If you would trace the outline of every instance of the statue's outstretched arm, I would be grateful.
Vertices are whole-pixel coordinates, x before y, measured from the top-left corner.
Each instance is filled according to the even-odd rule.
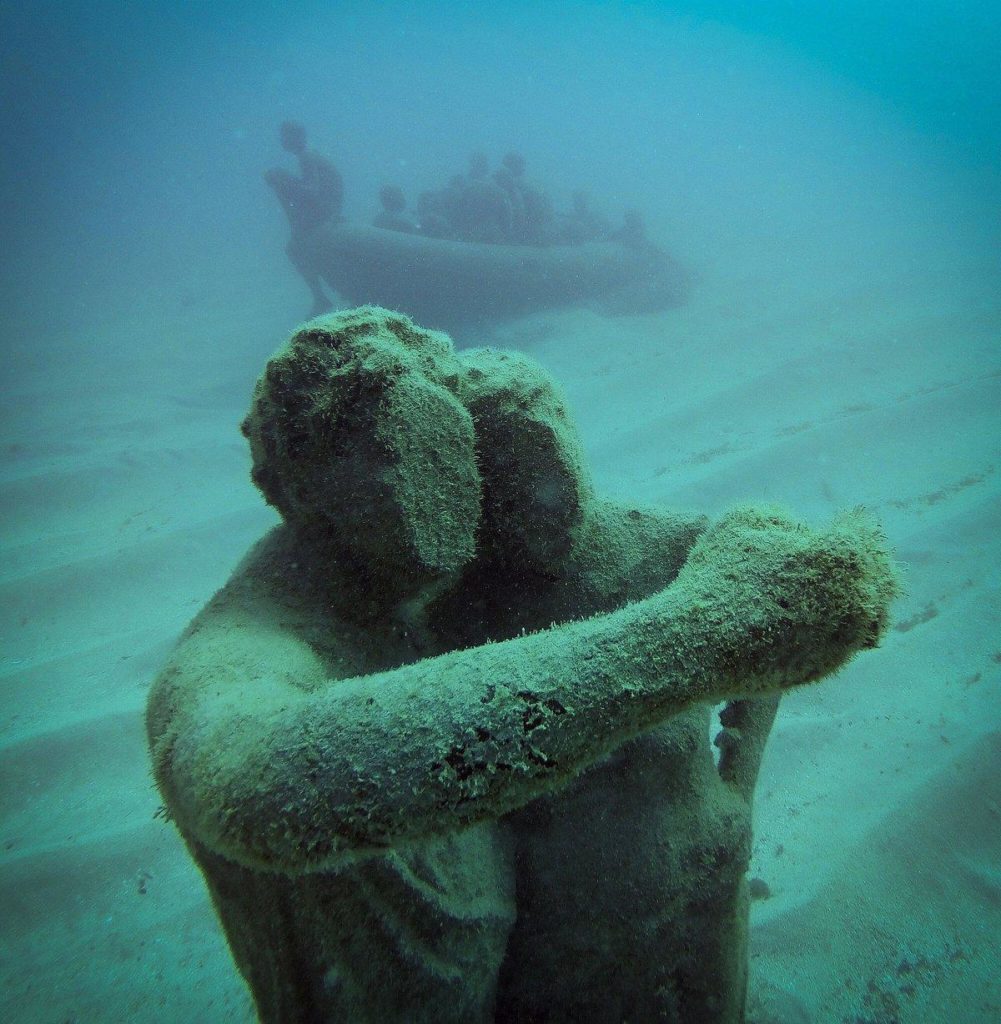
[[[309,691],[290,681],[321,671],[308,646],[276,631],[272,640],[240,625],[217,627],[220,665],[203,653],[185,654],[164,672],[151,701],[149,724],[158,781],[181,828],[218,853],[249,866],[292,873],[333,866],[347,858],[502,815],[555,788],[623,742],[699,701],[768,693],[829,675],[860,649],[875,646],[884,628],[895,583],[882,538],[868,522],[852,517],[819,534],[770,513],[743,510],[731,514],[701,537],[678,577],[668,589],[618,611],[538,633],[424,660],[392,671],[345,679]],[[283,644],[280,672],[252,651]],[[245,660],[235,666],[224,659],[227,648]]]

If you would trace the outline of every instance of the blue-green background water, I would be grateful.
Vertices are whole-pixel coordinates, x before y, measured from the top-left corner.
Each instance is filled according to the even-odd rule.
[[[265,357],[306,313],[309,296],[283,255],[287,228],[260,175],[283,158],[275,133],[281,119],[298,117],[345,176],[348,216],[371,217],[379,185],[397,181],[412,198],[461,170],[471,149],[523,151],[531,174],[561,205],[580,186],[612,217],[640,207],[654,236],[696,275],[688,303],[665,314],[608,318],[577,310],[529,317],[473,339],[527,349],[565,384],[601,490],[717,514],[738,500],[777,500],[812,522],[862,502],[884,521],[906,577],[887,644],[824,685],[785,699],[761,780],[753,870],[773,892],[752,914],[752,986],[789,995],[782,1020],[877,1024],[1001,1020],[996,963],[1001,956],[999,546],[1001,399],[1001,13],[995,3],[850,3],[526,4],[0,3],[0,238],[0,381],[0,1018],[28,1022],[248,1020],[250,1012],[199,879],[173,831],[155,816],[141,716],[148,685],[178,633],[274,519],[250,484],[238,423]]]
[[[957,175],[956,190],[985,190],[981,214],[991,209],[1001,143],[1001,105],[995,67],[1001,32],[995,4],[929,2],[920,4],[840,3],[466,5],[462,4],[6,4],[3,11],[3,178],[8,242],[21,257],[8,271],[15,296],[37,303],[51,282],[60,296],[82,300],[95,277],[116,285],[127,261],[137,289],[181,260],[226,261],[216,274],[249,272],[249,251],[272,243],[280,219],[263,198],[259,170],[278,157],[273,126],[287,116],[302,118],[347,177],[349,212],[369,213],[379,183],[398,180],[411,195],[460,169],[469,150],[481,146],[496,157],[513,146],[526,152],[530,170],[560,195],[585,185],[614,209],[637,202],[654,218],[699,217],[703,206],[725,207],[725,192],[771,197],[777,175],[795,180],[809,174],[817,147],[865,136],[875,125],[833,121],[827,133],[814,119],[826,109],[817,87],[853,89],[899,120],[889,130],[917,133],[935,143],[936,157],[985,176],[976,184]]]

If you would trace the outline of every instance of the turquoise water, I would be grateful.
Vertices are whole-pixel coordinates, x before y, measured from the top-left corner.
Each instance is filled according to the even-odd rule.
[[[643,212],[649,237],[690,275],[685,301],[657,311],[584,302],[484,322],[455,340],[522,350],[541,363],[566,390],[599,494],[718,517],[737,502],[776,502],[815,526],[859,504],[883,521],[904,577],[886,641],[831,680],[785,698],[768,746],[755,806],[749,1021],[871,1024],[1001,1021],[996,964],[1001,956],[998,547],[1001,314],[1001,11],[992,3],[504,3],[0,4],[0,65],[3,407],[0,416],[0,1019],[22,1021],[251,1021],[254,1015],[201,879],[152,787],[142,715],[149,686],[183,628],[277,519],[253,487],[239,423],[267,357],[308,314],[309,291],[284,254],[289,229],[261,173],[293,164],[278,144],[278,124],[294,117],[344,177],[347,220],[370,222],[382,184],[400,185],[410,202],[464,170],[470,152],[524,154],[529,175],[563,212],[578,188],[616,226],[631,208]]]
[[[347,211],[360,217],[373,209],[378,184],[395,179],[412,195],[462,169],[467,152],[479,146],[497,158],[510,147],[523,149],[532,171],[560,195],[585,186],[613,212],[632,204],[684,231],[686,211],[726,205],[727,192],[772,191],[777,172],[805,182],[817,147],[838,146],[876,130],[931,140],[935,151],[927,156],[986,176],[977,184],[957,176],[956,192],[981,192],[976,218],[994,230],[1000,119],[995,66],[1000,27],[993,4],[920,4],[617,4],[517,5],[474,9],[461,5],[297,5],[290,13],[269,4],[210,4],[197,13],[175,4],[31,5],[5,9],[4,107],[11,155],[3,169],[10,232],[35,260],[60,261],[60,295],[91,282],[105,263],[126,254],[138,278],[210,249],[234,274],[253,270],[246,250],[273,243],[280,217],[262,203],[258,172],[278,157],[274,125],[287,116],[302,119],[348,177]],[[834,99],[832,123],[823,125],[827,89],[843,90],[894,121],[880,125],[865,109],[846,114]],[[81,245],[91,254],[84,269],[74,255]]]

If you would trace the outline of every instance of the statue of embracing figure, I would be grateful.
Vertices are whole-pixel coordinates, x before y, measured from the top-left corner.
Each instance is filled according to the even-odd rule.
[[[881,638],[897,585],[879,528],[857,512],[815,531],[772,509],[740,508],[710,526],[702,517],[605,499],[594,493],[572,417],[551,377],[526,356],[489,349],[454,351],[448,339],[385,310],[364,308],[310,321],[267,363],[243,427],[252,449],[254,481],[284,519],[253,550],[184,634],[149,697],[148,726],[156,779],[172,816],[204,874],[235,958],[266,1022],[670,1022],[736,1024],[745,1013],[751,802],[760,760],[782,691],[826,677]],[[712,707],[722,702],[718,759],[709,741]]]

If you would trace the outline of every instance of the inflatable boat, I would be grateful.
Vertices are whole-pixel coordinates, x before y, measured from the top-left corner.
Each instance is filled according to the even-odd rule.
[[[433,238],[347,222],[323,225],[300,243],[301,258],[346,302],[357,305],[374,304],[404,312],[423,325],[453,332],[541,310],[563,307],[588,307],[611,315],[657,312],[683,303],[689,276],[672,257],[648,243],[633,244],[611,241],[545,246],[479,244]]]

